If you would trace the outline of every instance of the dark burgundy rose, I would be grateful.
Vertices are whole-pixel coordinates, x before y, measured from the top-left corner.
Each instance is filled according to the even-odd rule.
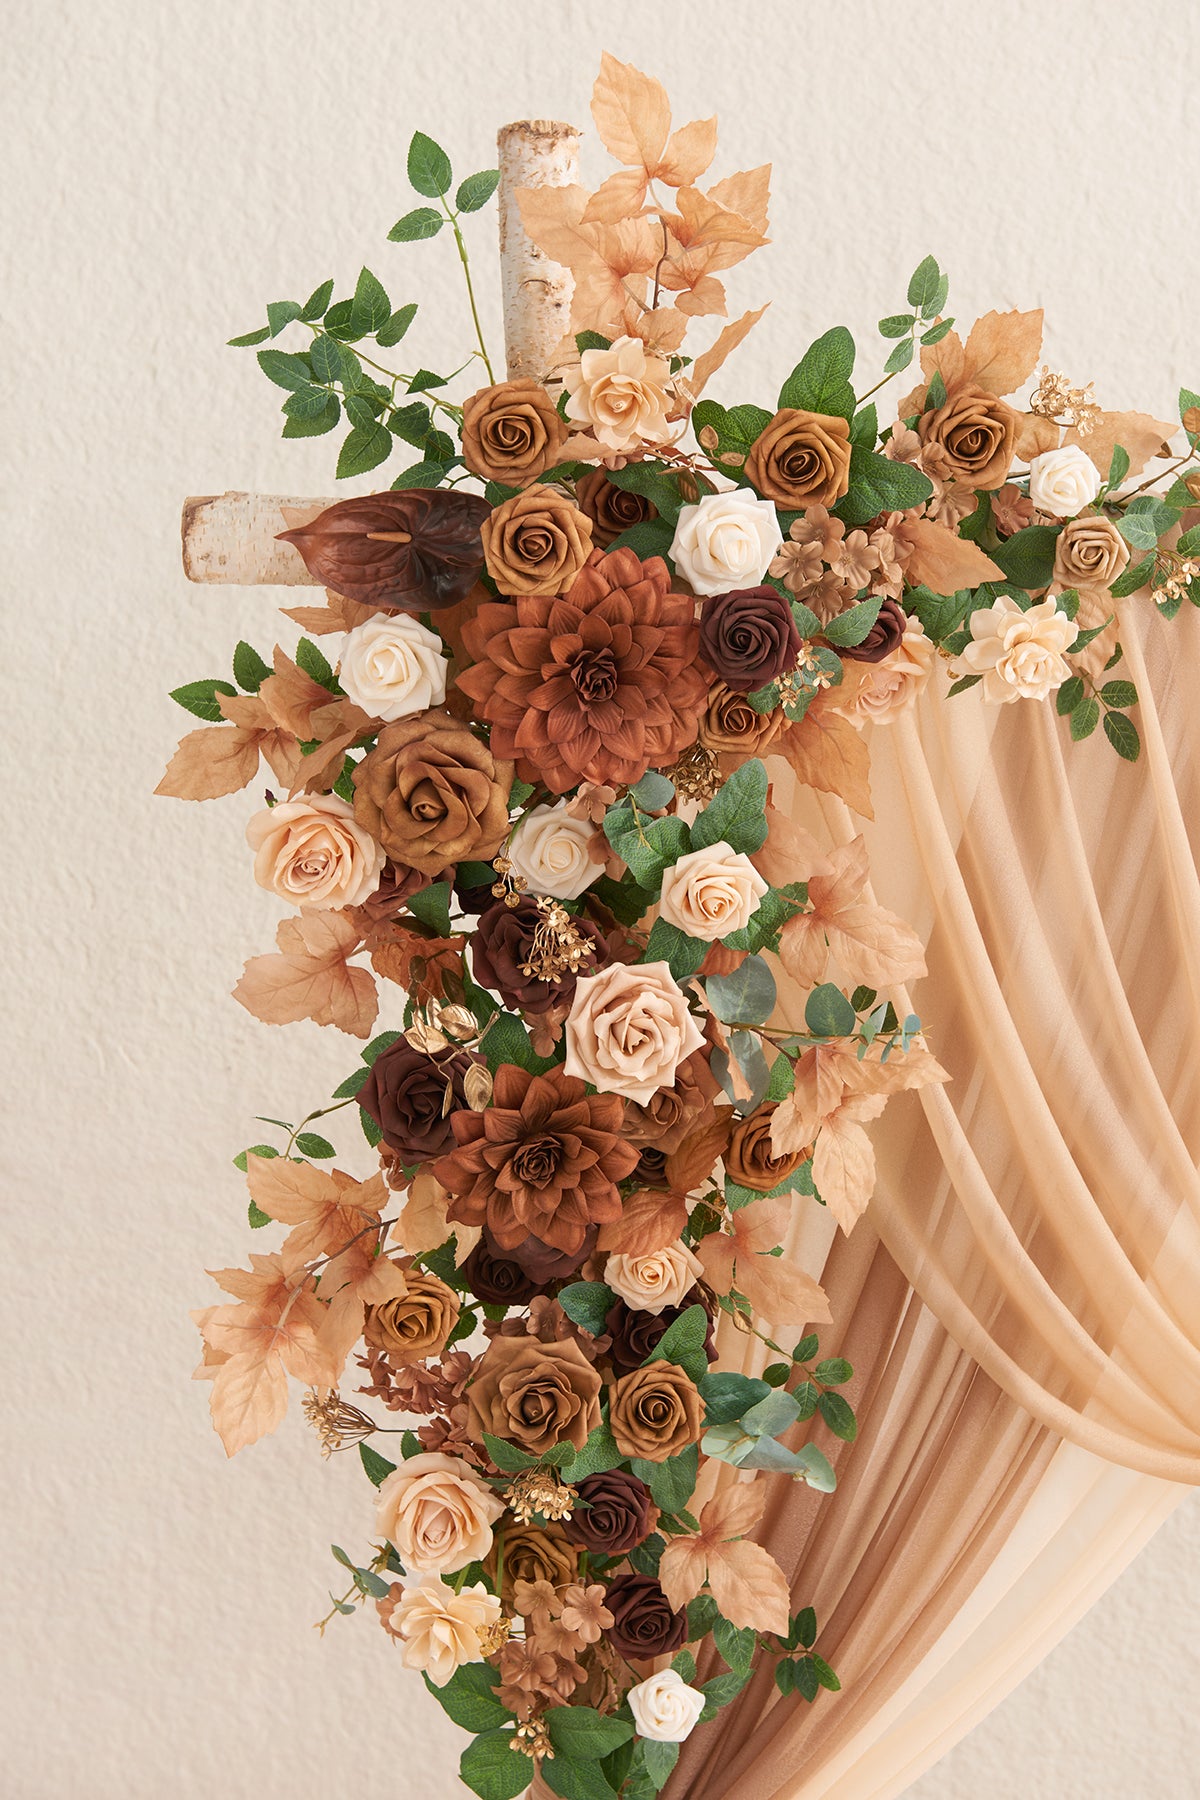
[[[657,1347],[669,1326],[692,1304],[703,1304],[700,1290],[692,1289],[679,1306],[653,1313],[629,1308],[623,1300],[616,1300],[606,1315],[605,1330],[612,1340],[608,1354],[618,1375],[626,1374],[643,1365]],[[717,1359],[711,1310],[704,1348],[710,1363]]]
[[[462,865],[456,870],[453,882],[454,895],[463,912],[477,917],[493,905],[495,898],[492,889],[499,878],[496,874],[492,873],[487,881],[477,886],[470,885],[462,879]]]
[[[359,1102],[381,1129],[385,1143],[412,1164],[439,1156],[454,1146],[449,1114],[466,1106],[463,1083],[471,1059],[451,1047],[430,1053],[415,1049],[402,1036],[380,1054],[358,1096]],[[449,1081],[453,1102],[448,1109],[444,1103]]]
[[[576,500],[580,509],[593,523],[592,539],[596,548],[607,549],[618,536],[631,527],[657,517],[657,510],[645,496],[622,489],[609,480],[607,470],[599,466],[580,479],[576,489]]]
[[[633,1178],[639,1185],[655,1188],[667,1187],[666,1169],[667,1153],[657,1146],[646,1146],[641,1148],[639,1161]]]
[[[749,694],[794,668],[802,642],[787,599],[776,590],[766,585],[709,597],[703,603],[700,626],[701,655],[731,690]]]
[[[470,942],[475,981],[498,992],[509,1007],[528,1013],[539,1013],[571,1003],[577,981],[568,971],[558,983],[523,974],[522,965],[528,961],[538,926],[543,921],[534,899],[526,897],[514,909],[499,901],[482,914]],[[595,945],[594,955],[582,963],[581,973],[594,973],[612,960],[600,926],[581,917],[575,921],[579,932]]]
[[[483,497],[439,488],[390,491],[334,502],[307,526],[276,534],[299,551],[308,571],[319,583],[366,606],[421,612],[451,606],[465,598],[485,566],[480,527],[491,515],[491,507]]]
[[[541,1288],[554,1281],[566,1280],[573,1276],[592,1253],[600,1226],[593,1224],[587,1228],[582,1246],[576,1252],[565,1252],[531,1234],[506,1254],[523,1269],[528,1277]]]
[[[608,1588],[604,1601],[615,1621],[607,1636],[610,1643],[626,1658],[648,1660],[663,1654],[672,1654],[684,1645],[687,1633],[686,1612],[672,1610],[657,1578],[634,1573],[617,1575]]]
[[[860,644],[839,649],[841,657],[868,663],[878,663],[899,646],[905,632],[908,617],[896,599],[885,598],[874,626]]]
[[[649,1535],[657,1514],[649,1489],[633,1475],[619,1469],[587,1477],[578,1484],[579,1497],[587,1506],[578,1506],[564,1528],[569,1539],[591,1552],[602,1555],[621,1555],[632,1549]]]
[[[485,1228],[483,1235],[464,1263],[463,1274],[471,1292],[483,1302],[500,1306],[523,1306],[542,1290],[518,1263],[500,1251]]]
[[[411,895],[432,884],[432,876],[407,866],[390,860],[384,866],[377,889],[361,903],[361,910],[375,925],[395,922],[406,909],[404,904]]]

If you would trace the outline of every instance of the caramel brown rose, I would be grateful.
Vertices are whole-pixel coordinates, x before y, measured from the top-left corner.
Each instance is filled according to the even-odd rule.
[[[1057,540],[1053,573],[1053,585],[1059,589],[1109,587],[1123,573],[1130,560],[1129,547],[1114,522],[1105,517],[1083,514],[1069,521],[1063,528]]]
[[[465,465],[476,475],[514,487],[533,482],[559,461],[569,430],[543,386],[530,379],[519,379],[479,390],[465,402],[462,425],[462,452]]]
[[[698,734],[700,743],[721,757],[739,763],[750,758],[764,755],[782,728],[784,716],[780,709],[765,713],[758,712],[750,706],[745,695],[734,691],[721,680],[712,685],[700,722]]]
[[[763,586],[708,597],[702,607],[700,650],[721,681],[737,692],[750,693],[794,668],[802,643],[787,600],[773,587]]]
[[[788,509],[800,509],[812,505],[832,506],[848,490],[851,449],[848,422],[842,418],[817,414],[793,407],[779,410],[752,446],[745,464],[745,476],[759,494]]]
[[[699,1288],[693,1288],[684,1296],[679,1305],[667,1307],[656,1313],[630,1309],[623,1300],[616,1300],[605,1317],[605,1332],[611,1339],[607,1354],[617,1375],[626,1374],[642,1366],[657,1347],[668,1328],[693,1304],[704,1304]],[[712,1313],[706,1305],[710,1320],[704,1347],[709,1363],[716,1360]]]
[[[620,488],[610,481],[605,467],[597,467],[579,480],[576,487],[576,504],[592,523],[592,539],[596,548],[607,549],[615,538],[633,526],[657,517],[657,510],[645,496]]]
[[[540,1284],[533,1280],[516,1260],[504,1255],[485,1231],[463,1265],[463,1275],[473,1295],[486,1304],[502,1306],[523,1306],[540,1292]]]
[[[773,1151],[771,1141],[771,1122],[777,1109],[775,1103],[767,1103],[760,1106],[736,1124],[724,1156],[725,1171],[731,1180],[741,1186],[762,1193],[769,1192],[797,1170],[806,1160],[805,1148],[781,1154]]]
[[[625,1554],[648,1536],[657,1520],[657,1509],[645,1484],[632,1474],[621,1470],[613,1470],[585,1478],[578,1485],[579,1504],[563,1528],[570,1540],[597,1555],[616,1556]]]
[[[942,406],[922,414],[916,427],[923,444],[937,447],[943,453],[938,465],[940,472],[977,490],[990,490],[1003,485],[1014,457],[1017,415],[1004,401],[971,383],[955,383]]]
[[[839,649],[839,653],[843,658],[866,663],[878,663],[898,648],[904,637],[907,626],[907,616],[903,608],[896,600],[885,598],[875,623],[860,644]]]
[[[555,595],[565,591],[583,567],[592,549],[591,521],[566,496],[538,483],[497,506],[481,530],[487,569],[502,595]]]
[[[500,1336],[491,1342],[466,1393],[470,1435],[482,1444],[484,1433],[516,1443],[534,1455],[543,1455],[561,1441],[568,1441],[578,1451],[600,1419],[601,1378],[575,1339],[546,1343],[530,1337]]]
[[[454,1142],[450,1118],[456,1109],[465,1106],[464,1081],[471,1059],[449,1046],[433,1052],[420,1051],[401,1037],[379,1054],[358,1097],[359,1103],[381,1129],[384,1143],[412,1164],[441,1154]]]
[[[700,1438],[705,1406],[695,1385],[679,1366],[661,1359],[620,1377],[610,1389],[610,1424],[617,1447],[624,1456],[655,1462],[663,1462]]]
[[[406,1366],[441,1354],[460,1317],[460,1303],[454,1291],[433,1274],[411,1270],[407,1275],[407,1294],[367,1308],[363,1336],[368,1344],[384,1352],[393,1366]]]
[[[606,1635],[609,1642],[626,1658],[642,1661],[673,1653],[682,1647],[687,1637],[686,1611],[672,1609],[657,1579],[647,1575],[628,1573],[617,1576],[609,1585],[605,1602],[614,1618],[614,1623]]]
[[[543,917],[534,898],[523,898],[515,908],[499,901],[483,912],[471,940],[472,969],[477,982],[498,992],[507,1006],[527,1014],[544,1013],[555,1007],[571,1005],[578,977],[605,967],[613,960],[600,926],[582,917],[572,921],[577,935],[592,944],[591,954],[583,959],[577,975],[565,968],[557,981],[525,973]]]
[[[677,1069],[674,1083],[669,1087],[659,1089],[643,1104],[626,1101],[624,1134],[628,1141],[639,1146],[652,1145],[667,1156],[675,1151],[715,1100],[720,1090],[709,1064],[707,1047],[691,1054]]]
[[[511,1606],[515,1583],[545,1581],[558,1590],[575,1579],[578,1566],[578,1550],[568,1539],[562,1526],[555,1522],[542,1525],[517,1523],[509,1519],[498,1535],[504,1546],[502,1598],[506,1606]],[[497,1544],[494,1543],[483,1561],[484,1571],[495,1585],[498,1564]]]
[[[470,1225],[486,1225],[500,1249],[511,1253],[530,1235],[570,1255],[583,1247],[589,1226],[614,1222],[622,1213],[618,1183],[633,1172],[638,1152],[620,1137],[624,1109],[616,1094],[588,1094],[584,1083],[559,1066],[538,1077],[512,1064],[502,1064],[495,1073],[492,1103],[484,1112],[456,1111],[450,1121],[457,1147],[437,1163],[435,1175],[452,1196],[446,1212],[450,1220]]]
[[[513,763],[499,759],[470,729],[446,713],[429,712],[400,719],[381,730],[376,746],[354,769],[354,817],[395,860],[433,875],[462,860],[488,860],[497,853],[508,831],[508,800],[513,778]]]

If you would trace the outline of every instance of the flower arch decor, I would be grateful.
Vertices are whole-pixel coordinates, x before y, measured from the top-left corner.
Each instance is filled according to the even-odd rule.
[[[272,782],[245,828],[254,879],[287,905],[274,949],[247,962],[234,997],[268,1025],[311,1019],[365,1045],[334,1096],[237,1155],[262,1249],[214,1277],[225,1298],[196,1312],[213,1422],[230,1455],[278,1428],[294,1381],[323,1448],[360,1456],[365,1490],[330,1617],[368,1609],[469,1739],[460,1774],[483,1800],[517,1796],[534,1774],[566,1800],[646,1800],[765,1655],[785,1697],[837,1690],[812,1609],[794,1611],[782,1571],[754,1538],[768,1473],[831,1490],[822,1438],[854,1436],[853,1369],[819,1352],[829,1305],[813,1276],[778,1250],[791,1209],[824,1206],[847,1233],[869,1203],[875,1173],[869,1129],[893,1093],[946,1079],[915,1018],[891,996],[926,970],[920,941],[869,897],[865,842],[820,844],[773,803],[773,768],[871,818],[868,726],[888,727],[932,681],[974,704],[1054,703],[1072,740],[1102,729],[1119,757],[1137,758],[1136,689],[1120,672],[1122,602],[1172,615],[1200,590],[1200,395],[1182,391],[1179,423],[1114,412],[1040,363],[1041,312],[992,313],[958,332],[943,271],[927,256],[879,329],[887,348],[880,379],[863,383],[851,334],[835,325],[802,353],[771,406],[710,400],[707,386],[766,309],[748,310],[697,351],[691,335],[726,312],[725,274],[766,241],[769,167],[712,178],[715,119],[675,128],[660,84],[605,56],[591,110],[618,168],[591,193],[574,180],[574,133],[534,122],[501,133],[502,166],[455,183],[447,153],[418,131],[407,164],[419,203],[388,234],[402,245],[450,233],[462,260],[475,345],[454,375],[391,366],[418,315],[366,268],[344,299],[327,282],[241,338],[283,398],[285,438],[338,431],[339,479],[415,457],[386,487],[335,503],[195,502],[184,521],[190,573],[324,586],[323,601],[283,608],[299,639],[266,657],[239,642],[229,680],[190,681],[173,698],[205,723],[182,740],[158,792],[198,800]],[[497,381],[479,325],[466,232],[500,187],[509,377]],[[756,1379],[716,1366],[712,1329],[725,1314],[776,1358]],[[802,1018],[780,1016],[778,970],[808,995]],[[698,1687],[696,1650],[711,1637],[725,1670]],[[324,1120],[353,1126],[340,1168]]]

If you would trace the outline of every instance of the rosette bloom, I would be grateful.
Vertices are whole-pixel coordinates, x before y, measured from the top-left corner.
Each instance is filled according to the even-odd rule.
[[[636,965],[613,964],[598,974],[579,979],[566,1026],[566,1070],[603,1091],[645,1105],[658,1088],[672,1086],[680,1063],[703,1045],[703,1034],[666,962]]]
[[[476,981],[500,994],[508,1006],[528,1014],[543,1013],[557,1006],[570,1005],[578,978],[566,968],[557,982],[523,972],[533,952],[535,935],[543,920],[535,900],[526,897],[514,909],[499,901],[483,912],[471,940],[472,965]],[[592,943],[592,954],[581,964],[581,972],[592,972],[608,965],[612,957],[599,925],[579,917],[573,921],[576,934]]]
[[[462,426],[463,459],[470,471],[484,478],[519,487],[535,480],[558,461],[569,432],[548,392],[536,381],[525,378],[497,384],[477,391],[464,404]]]
[[[734,691],[750,693],[794,668],[802,642],[787,599],[772,587],[760,586],[709,597],[704,604],[701,617],[701,652],[718,676]]]
[[[531,1235],[569,1255],[582,1247],[589,1227],[615,1221],[622,1210],[617,1184],[633,1172],[639,1153],[620,1137],[624,1109],[615,1095],[587,1095],[585,1084],[558,1067],[539,1077],[508,1063],[496,1070],[492,1104],[482,1112],[455,1112],[450,1119],[457,1147],[437,1162],[436,1177],[453,1197],[446,1211],[450,1221],[487,1227],[501,1251],[512,1251]]]
[[[972,640],[961,653],[969,671],[982,676],[984,699],[993,704],[1003,704],[1025,698],[1044,700],[1067,679],[1071,671],[1064,654],[1077,637],[1077,625],[1058,609],[1053,595],[1023,611],[1010,597],[1001,595],[990,608],[975,610],[970,621]]]
[[[785,408],[776,413],[752,446],[745,464],[746,477],[760,494],[784,508],[798,509],[817,504],[831,507],[848,490],[851,452],[849,423],[844,418],[819,414],[796,408]]]
[[[356,820],[349,806],[333,794],[320,794],[284,802],[255,814],[246,827],[246,840],[255,853],[254,873],[257,883],[304,910],[340,909],[363,902],[375,889],[385,860],[383,850]]]
[[[414,1455],[386,1477],[379,1490],[377,1526],[380,1535],[392,1543],[406,1567],[426,1574],[454,1573],[486,1554],[492,1546],[492,1526],[504,1511],[504,1503],[464,1460],[437,1452]]]
[[[615,538],[631,527],[657,517],[657,510],[646,497],[618,486],[608,479],[608,471],[603,466],[591,470],[578,480],[576,487],[576,503],[592,522],[593,544],[606,550]]]
[[[677,1743],[685,1741],[699,1720],[705,1705],[705,1695],[685,1682],[677,1671],[666,1669],[657,1672],[630,1690],[627,1697],[638,1734],[643,1738],[656,1742]]]
[[[492,752],[502,759],[516,759],[523,776],[561,794],[582,781],[618,785],[636,782],[649,766],[668,763],[693,740],[707,685],[696,664],[700,640],[690,597],[671,592],[668,570],[660,557],[643,563],[630,548],[594,553],[563,597],[524,596],[511,603],[484,603],[463,628],[464,643],[474,662],[456,681],[491,727]]]
[[[437,875],[450,865],[466,859],[487,860],[495,855],[508,831],[508,799],[513,777],[512,762],[500,760],[468,727],[444,712],[425,712],[389,723],[354,772],[354,818],[394,859],[424,872]]]
[[[470,1584],[457,1593],[438,1578],[426,1576],[419,1585],[404,1590],[395,1609],[393,1630],[402,1643],[402,1660],[405,1667],[426,1672],[434,1686],[444,1687],[461,1665],[482,1661],[481,1635],[498,1622],[501,1610],[499,1597],[489,1594],[483,1583]]]

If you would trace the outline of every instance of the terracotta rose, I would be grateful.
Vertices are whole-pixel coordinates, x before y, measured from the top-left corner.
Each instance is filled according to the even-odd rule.
[[[848,423],[845,419],[787,407],[777,412],[752,446],[745,464],[745,476],[761,495],[790,510],[815,505],[832,506],[848,490],[851,449]]]
[[[807,1158],[804,1148],[779,1155],[773,1151],[771,1141],[771,1120],[777,1109],[775,1103],[765,1103],[736,1124],[724,1156],[726,1174],[738,1185],[763,1193],[768,1192],[797,1170]]]
[[[591,521],[565,495],[537,483],[499,505],[481,528],[488,572],[502,594],[549,595],[564,592],[587,561],[592,548]]]
[[[705,1407],[695,1384],[679,1366],[660,1359],[619,1378],[609,1390],[611,1428],[616,1444],[624,1456],[655,1462],[665,1461],[700,1439]]]
[[[434,1275],[418,1270],[407,1272],[407,1294],[367,1308],[363,1335],[368,1344],[385,1352],[392,1365],[403,1366],[440,1354],[460,1317],[460,1303],[454,1291]]]
[[[466,1393],[470,1435],[482,1444],[484,1432],[513,1442],[539,1456],[561,1441],[569,1441],[578,1451],[600,1419],[601,1378],[574,1338],[548,1344],[528,1337],[501,1337],[492,1340]]]
[[[531,379],[519,379],[479,390],[464,405],[462,428],[463,461],[476,476],[519,487],[535,480],[558,462],[569,431],[545,388]]]
[[[354,769],[354,817],[398,862],[437,875],[449,865],[467,859],[486,861],[496,854],[508,831],[508,800],[513,778],[513,763],[494,758],[490,749],[464,725],[446,713],[428,712],[406,717],[384,727],[374,747]]]
[[[1017,415],[1006,403],[972,383],[954,383],[941,407],[922,413],[916,428],[923,444],[937,446],[943,454],[939,462],[939,473],[980,491],[1000,487],[1005,481],[1014,456]]]

